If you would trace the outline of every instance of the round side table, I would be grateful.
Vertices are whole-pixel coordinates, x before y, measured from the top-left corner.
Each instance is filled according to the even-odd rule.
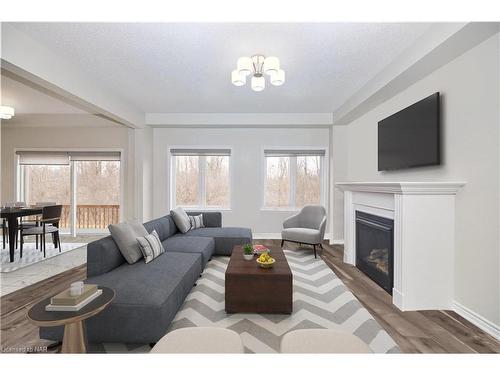
[[[65,325],[61,353],[86,353],[86,338],[85,333],[84,320],[96,315],[107,307],[114,298],[115,294],[113,289],[105,287],[99,287],[102,291],[101,295],[79,310],[74,312],[62,311],[46,311],[45,308],[50,302],[50,298],[47,298],[34,305],[29,311],[27,315],[29,320],[39,327],[51,327]]]

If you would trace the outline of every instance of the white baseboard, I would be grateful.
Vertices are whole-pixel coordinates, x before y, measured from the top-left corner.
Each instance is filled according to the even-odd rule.
[[[398,290],[394,288],[393,289],[393,303],[396,307],[402,311],[404,311],[403,306],[403,294]]]
[[[281,239],[281,233],[267,233],[262,232],[258,233],[252,233],[253,239]],[[334,241],[334,244],[343,244],[343,240],[340,241],[342,242],[338,242]],[[327,233],[325,236],[326,241],[327,240],[329,240],[329,236]],[[330,242],[331,244],[331,239]]]
[[[332,241],[330,241],[331,244],[336,245],[344,245],[344,240],[342,239],[335,239]]]
[[[487,333],[494,337],[498,340],[500,340],[500,326],[497,325],[474,312],[468,308],[453,300],[453,309],[457,314],[461,316]]]
[[[281,233],[253,233],[252,235],[253,239],[281,239]]]

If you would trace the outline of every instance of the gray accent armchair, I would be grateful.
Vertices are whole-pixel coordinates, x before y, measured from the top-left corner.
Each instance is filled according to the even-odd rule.
[[[317,244],[322,250],[322,240],[323,242],[326,226],[326,211],[323,206],[315,205],[307,205],[302,208],[300,212],[288,218],[283,223],[282,238],[281,247],[287,241],[302,244],[313,245],[315,259],[317,257],[316,250]]]

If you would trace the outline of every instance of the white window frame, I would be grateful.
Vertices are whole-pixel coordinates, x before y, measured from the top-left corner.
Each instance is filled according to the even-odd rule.
[[[278,151],[283,150],[295,150],[299,151],[316,150],[324,151],[325,155],[320,158],[320,205],[326,207],[327,203],[328,185],[327,187],[329,165],[328,167],[329,152],[327,147],[296,146],[272,147],[263,147],[261,151],[262,159],[261,158],[262,176],[262,189],[261,200],[262,204],[261,211],[274,211],[297,212],[302,208],[295,205],[296,193],[297,160],[297,156],[290,156],[290,163],[289,170],[290,180],[289,201],[292,205],[282,207],[268,206],[266,201],[267,181],[267,158],[265,154],[265,150],[274,150]]]
[[[24,180],[25,176],[20,172],[22,170],[17,152],[27,151],[32,152],[87,152],[91,153],[108,152],[120,152],[120,201],[119,220],[121,223],[124,219],[124,213],[126,209],[125,204],[125,170],[128,166],[126,162],[126,153],[124,149],[120,148],[14,148],[14,189],[17,201],[24,201]],[[81,234],[97,234],[108,233],[107,229],[84,230],[76,228],[76,212],[73,207],[76,207],[76,192],[77,188],[76,183],[76,175],[73,161],[70,163],[70,191],[71,195],[70,199],[71,215],[69,231],[60,231],[64,234],[70,234],[74,237]]]
[[[215,149],[226,149],[230,151],[228,167],[229,179],[229,206],[206,206],[206,190],[205,181],[206,155],[200,154],[198,159],[199,177],[198,175],[199,191],[198,196],[199,204],[191,206],[180,206],[192,210],[217,211],[231,211],[233,206],[233,196],[232,192],[233,186],[233,161],[234,151],[232,147],[228,146],[209,146],[191,145],[185,146],[170,146],[167,150],[167,162],[169,170],[168,177],[169,175],[170,184],[168,184],[169,193],[169,204],[171,209],[177,207],[176,198],[176,180],[175,155],[172,155],[171,150],[174,149],[202,149],[206,150]]]

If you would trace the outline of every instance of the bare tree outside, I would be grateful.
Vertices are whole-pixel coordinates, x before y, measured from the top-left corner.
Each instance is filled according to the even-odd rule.
[[[75,169],[77,180],[77,189],[76,193],[77,205],[77,228],[92,228],[105,229],[110,224],[119,223],[120,194],[120,161],[75,161]]]
[[[307,156],[285,157],[270,156],[266,158],[266,180],[265,203],[267,207],[295,207],[299,208],[309,204],[321,204],[321,156]],[[290,197],[292,180],[295,177],[295,197]],[[293,166],[296,173],[292,175],[290,171]]]
[[[191,207],[229,207],[230,203],[229,156],[203,156],[175,156],[175,179],[176,205]],[[204,173],[205,202],[202,201],[200,181],[200,173]],[[200,171],[200,165],[204,170]]]
[[[309,204],[320,204],[321,198],[321,160],[320,156],[297,156],[297,161],[296,192],[295,203],[296,207],[302,207]]]
[[[290,207],[290,157],[266,157],[266,181],[265,202],[268,207]]]
[[[199,156],[175,156],[175,189],[176,205],[183,206],[199,206],[199,195],[200,191],[199,180]]]
[[[74,161],[74,166],[77,179],[77,224],[77,228],[94,229],[105,229],[108,225],[119,221],[120,196],[120,161]],[[63,205],[62,219],[60,223],[62,228],[70,228],[71,182],[71,170],[69,165],[25,165],[21,167],[24,174],[24,196],[27,204],[35,204],[41,202],[53,202]]]
[[[206,156],[206,169],[205,173],[206,193],[206,206],[213,207],[230,207],[230,194],[229,187],[230,189],[229,174],[229,156]]]
[[[23,165],[20,172],[24,174],[24,199],[28,205],[33,205],[40,202],[54,202],[69,207],[71,194],[70,189],[70,165]],[[61,224],[61,228],[68,228],[70,223],[64,219]]]
[[[77,177],[77,205],[120,205],[120,161],[76,161],[75,165]]]

